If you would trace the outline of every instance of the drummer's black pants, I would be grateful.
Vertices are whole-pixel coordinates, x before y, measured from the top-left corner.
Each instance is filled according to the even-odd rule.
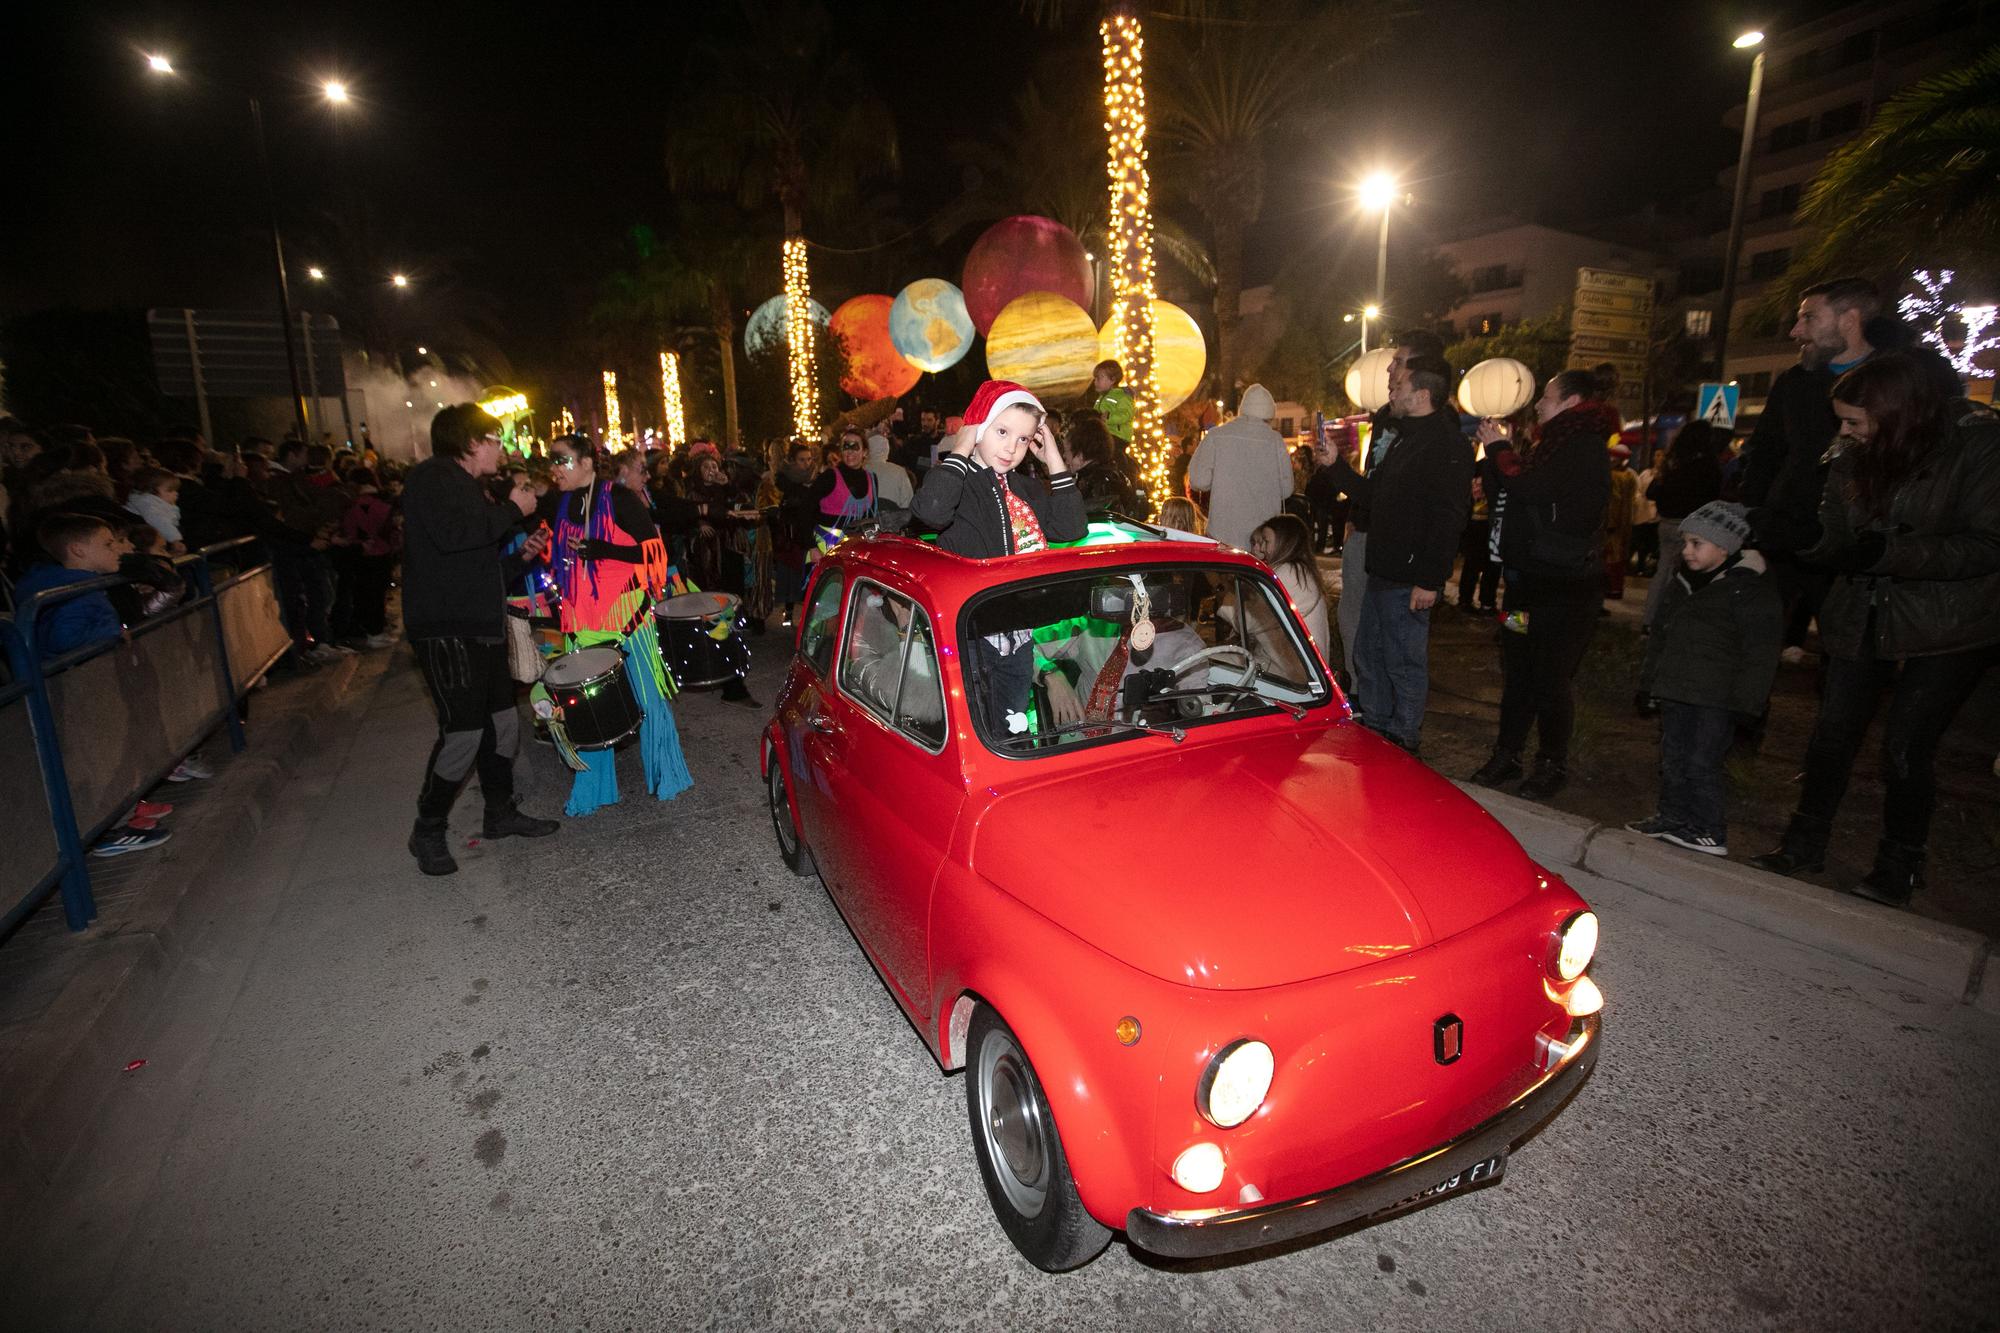
[[[429,759],[418,801],[419,820],[443,822],[475,765],[487,809],[503,809],[512,803],[513,765],[519,742],[519,722],[504,641],[460,638],[429,638],[412,642],[438,717],[439,733]]]

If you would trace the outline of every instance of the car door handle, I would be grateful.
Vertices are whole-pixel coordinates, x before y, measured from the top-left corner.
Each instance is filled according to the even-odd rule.
[[[813,731],[822,734],[833,734],[839,730],[837,723],[827,715],[815,712],[805,714],[804,721],[806,726]]]

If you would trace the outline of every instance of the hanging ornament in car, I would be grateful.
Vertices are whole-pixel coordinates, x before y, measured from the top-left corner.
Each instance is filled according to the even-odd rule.
[[[1155,629],[1150,618],[1150,597],[1140,577],[1135,575],[1131,578],[1136,590],[1132,608],[1132,628],[1129,641],[1132,651],[1143,653],[1150,649],[1155,639]]]

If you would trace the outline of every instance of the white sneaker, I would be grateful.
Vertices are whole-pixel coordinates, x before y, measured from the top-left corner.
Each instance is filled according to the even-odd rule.
[[[1802,647],[1794,645],[1783,648],[1780,655],[1781,660],[1785,665],[1796,666],[1805,665],[1808,656]]]
[[[191,756],[182,761],[168,776],[167,781],[177,783],[211,779],[214,775],[213,771],[204,765],[196,757]]]
[[[1663,831],[1657,835],[1661,840],[1689,850],[1712,856],[1725,857],[1729,854],[1726,844],[1710,836],[1684,828]]]
[[[393,646],[397,642],[393,635],[384,633],[369,636],[365,641],[366,647],[371,650],[379,650]]]

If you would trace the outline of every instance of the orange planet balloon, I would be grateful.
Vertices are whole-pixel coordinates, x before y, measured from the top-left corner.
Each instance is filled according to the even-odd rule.
[[[840,379],[841,389],[864,402],[901,395],[915,386],[923,372],[904,358],[896,348],[890,334],[890,313],[895,299],[889,295],[870,294],[853,297],[835,309],[829,321],[829,330],[843,341],[846,368]]]

